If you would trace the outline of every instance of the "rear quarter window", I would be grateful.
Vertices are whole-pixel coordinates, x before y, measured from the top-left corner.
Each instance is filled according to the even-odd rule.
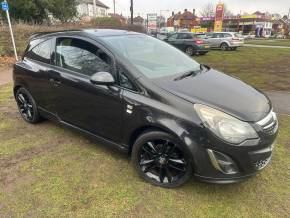
[[[52,44],[52,39],[48,39],[48,40],[43,41],[34,46],[29,46],[29,47],[25,55],[25,57],[30,59],[38,61],[49,64],[51,63]],[[32,42],[31,44],[33,44]]]

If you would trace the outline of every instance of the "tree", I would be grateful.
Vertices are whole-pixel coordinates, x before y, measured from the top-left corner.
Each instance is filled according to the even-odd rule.
[[[76,0],[10,0],[8,1],[10,8],[10,14],[12,19],[33,22],[38,23],[42,23],[43,21],[48,19],[48,14],[52,14],[56,18],[62,21],[66,21],[76,16]]]
[[[206,17],[215,16],[215,8],[214,4],[209,2],[210,3],[208,3],[202,7],[201,12],[200,10],[200,14],[202,17]]]
[[[77,10],[76,8],[77,4],[76,0],[53,0],[49,5],[48,9],[52,14],[54,17],[62,21],[63,22],[67,21],[77,15]]]

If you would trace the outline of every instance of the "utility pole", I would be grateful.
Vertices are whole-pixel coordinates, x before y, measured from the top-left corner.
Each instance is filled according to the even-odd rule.
[[[115,5],[115,0],[113,0],[114,12],[114,14],[116,14]]]
[[[289,9],[288,16],[288,20],[290,20],[290,7]]]
[[[130,13],[131,11],[131,25],[133,25],[133,0],[131,0]]]
[[[96,16],[96,0],[93,0],[93,5],[94,3],[93,8],[93,13],[95,19]]]

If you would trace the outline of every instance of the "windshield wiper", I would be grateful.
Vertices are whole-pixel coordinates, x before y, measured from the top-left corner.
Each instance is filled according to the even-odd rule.
[[[183,74],[182,75],[175,78],[174,81],[182,80],[183,79],[194,75],[199,72],[201,71],[199,70],[195,71],[189,71]]]
[[[174,81],[178,81],[184,79],[202,72],[202,71],[206,70],[206,71],[210,70],[210,67],[206,66],[208,65],[200,64],[200,68],[199,70],[195,70],[189,71],[183,74],[182,75],[175,78]]]

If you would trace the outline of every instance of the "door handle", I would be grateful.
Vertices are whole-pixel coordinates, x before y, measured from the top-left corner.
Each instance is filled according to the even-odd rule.
[[[60,86],[62,84],[61,81],[57,80],[51,78],[51,79],[48,80],[50,81],[48,82],[53,83],[54,86]]]

